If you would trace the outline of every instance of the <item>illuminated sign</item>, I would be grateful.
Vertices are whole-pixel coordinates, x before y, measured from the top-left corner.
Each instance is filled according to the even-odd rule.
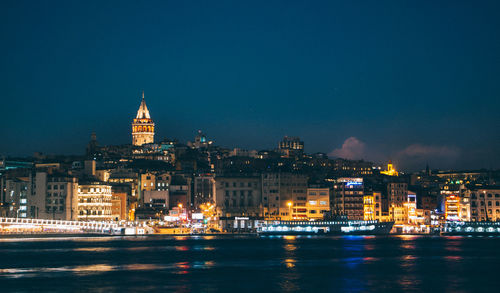
[[[195,220],[203,220],[203,213],[192,213],[192,219]]]
[[[346,186],[359,186],[363,184],[362,182],[350,181],[348,182],[346,182]]]

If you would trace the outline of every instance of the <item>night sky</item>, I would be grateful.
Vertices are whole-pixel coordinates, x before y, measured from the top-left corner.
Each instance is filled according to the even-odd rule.
[[[96,131],[99,144],[131,144],[130,124],[138,109],[142,90],[157,128],[156,139],[177,138],[181,141],[191,140],[200,128],[218,145],[254,149],[273,149],[284,135],[299,136],[304,140],[307,152],[324,152],[333,157],[361,158],[381,163],[391,158],[401,169],[420,170],[429,162],[430,168],[500,168],[500,1],[156,1],[4,1],[0,5],[0,55],[1,121],[0,155],[31,155],[37,150],[45,153],[82,154],[92,131]]]

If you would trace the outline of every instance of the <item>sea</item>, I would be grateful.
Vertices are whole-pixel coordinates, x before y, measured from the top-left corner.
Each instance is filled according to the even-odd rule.
[[[220,236],[141,236],[119,237],[84,237],[0,238],[0,292],[259,292],[450,292],[500,292],[500,237],[460,236],[260,236],[248,235],[224,235]]]

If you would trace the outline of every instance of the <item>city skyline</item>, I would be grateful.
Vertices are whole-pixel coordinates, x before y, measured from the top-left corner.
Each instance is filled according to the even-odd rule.
[[[499,7],[495,2],[484,2],[482,6],[449,1],[438,7],[398,3],[393,11],[371,3],[361,7],[353,4],[321,3],[313,6],[297,2],[268,4],[265,8],[233,3],[203,4],[188,7],[181,3],[160,3],[154,7],[136,7],[131,1],[115,8],[111,4],[37,3],[5,3],[7,14],[1,21],[6,30],[0,35],[8,46],[0,48],[3,64],[0,74],[5,106],[1,112],[4,139],[0,145],[0,155],[31,155],[37,151],[54,154],[82,154],[91,132],[95,131],[101,145],[130,143],[130,121],[134,116],[143,89],[156,126],[156,142],[165,137],[189,141],[200,128],[219,146],[252,149],[273,149],[284,135],[299,136],[305,143],[306,153],[323,152],[332,156],[381,162],[392,159],[401,170],[422,170],[428,162],[431,168],[457,169],[498,168],[500,163],[498,127],[498,57],[498,20],[493,12]]]
[[[1,292],[394,292],[493,292],[498,290],[497,269],[500,258],[500,24],[500,0],[399,1],[299,0],[236,1],[110,0],[4,0],[0,2],[0,266]]]

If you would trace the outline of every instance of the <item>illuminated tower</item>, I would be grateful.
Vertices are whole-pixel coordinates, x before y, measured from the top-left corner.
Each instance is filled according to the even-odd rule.
[[[394,166],[391,161],[390,159],[389,162],[387,166],[387,170],[379,172],[382,174],[388,175],[389,176],[398,176],[398,173],[394,167]]]
[[[133,119],[132,126],[132,140],[133,138],[132,144],[136,146],[140,146],[144,144],[153,143],[154,141],[154,129],[155,125],[153,121],[150,116],[150,114],[146,105],[144,97],[144,91],[142,94],[142,99],[137,115],[135,119]]]

